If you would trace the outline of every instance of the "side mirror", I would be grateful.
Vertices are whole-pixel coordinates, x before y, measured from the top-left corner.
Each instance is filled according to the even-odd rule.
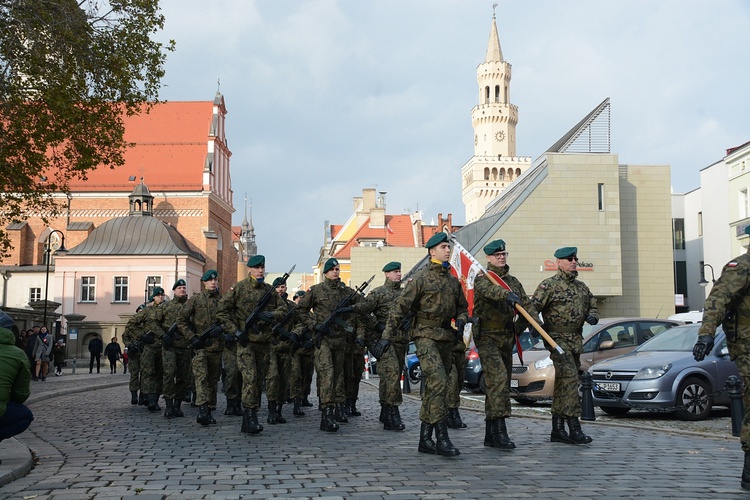
[[[600,350],[605,350],[612,349],[614,346],[615,342],[611,340],[606,341],[602,342],[601,343],[599,347]]]

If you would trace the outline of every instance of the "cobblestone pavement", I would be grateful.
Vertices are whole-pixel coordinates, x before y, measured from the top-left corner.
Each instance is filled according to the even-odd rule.
[[[449,432],[453,441],[462,451],[459,457],[447,458],[417,453],[419,398],[407,395],[401,411],[408,429],[402,432],[384,431],[378,421],[377,380],[363,381],[358,406],[364,416],[350,418],[337,434],[318,431],[319,417],[317,410],[308,408],[306,417],[292,417],[290,404],[283,408],[288,424],[266,425],[264,408],[261,412],[265,429],[259,436],[239,434],[240,417],[223,416],[223,400],[215,414],[219,424],[204,428],[195,422],[197,409],[186,407],[186,418],[168,420],[141,407],[132,407],[123,375],[91,375],[87,373],[34,383],[30,405],[37,419],[17,440],[34,451],[37,464],[27,475],[0,487],[0,498],[55,499],[121,498],[134,499],[344,498],[425,498],[429,499],[508,498],[744,498],[738,483],[743,457],[736,438],[717,433],[675,433],[652,429],[650,425],[615,425],[598,418],[596,423],[584,423],[584,430],[595,439],[591,445],[573,446],[549,442],[550,419],[525,416],[527,409],[514,409],[517,417],[508,420],[509,431],[518,448],[510,452],[483,447],[484,425],[482,412],[466,408],[462,413],[469,429]],[[475,399],[469,406],[482,406]]]

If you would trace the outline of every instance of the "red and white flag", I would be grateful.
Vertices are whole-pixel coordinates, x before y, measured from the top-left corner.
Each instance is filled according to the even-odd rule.
[[[459,243],[454,241],[452,253],[449,261],[452,267],[451,272],[461,283],[468,305],[469,316],[473,316],[474,300],[474,282],[477,275],[484,270],[479,262],[463,247]]]

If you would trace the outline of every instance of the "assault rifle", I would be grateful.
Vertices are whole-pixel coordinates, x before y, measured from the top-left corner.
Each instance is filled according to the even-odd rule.
[[[281,339],[287,340],[291,342],[293,347],[293,351],[300,347],[300,343],[299,339],[296,334],[285,329],[284,326],[294,315],[296,312],[296,306],[290,308],[281,321],[276,324],[272,329],[273,333],[278,335]]]
[[[132,343],[128,346],[129,352],[134,353],[143,353],[146,344],[153,344],[155,341],[155,334],[150,329],[149,331],[140,336],[139,339]]]
[[[218,338],[223,334],[223,330],[218,321],[207,328],[203,333],[192,338],[188,346],[189,349],[202,349],[212,343],[213,339]]]
[[[248,316],[245,321],[245,326],[243,331],[236,334],[238,342],[243,346],[247,346],[251,329],[256,335],[260,330],[258,323],[259,320],[267,321],[262,316],[263,310],[276,292],[275,287],[270,286],[265,293],[257,303],[255,307]],[[290,270],[281,277],[283,283],[285,284],[290,275],[296,267],[296,263]]]
[[[339,303],[336,307],[325,319],[325,320],[316,327],[317,332],[314,341],[315,346],[319,346],[325,333],[329,332],[332,325],[337,319],[337,315],[341,313],[341,309],[348,307],[350,307],[353,300],[358,294],[362,294],[376,276],[374,274],[371,278],[364,282],[356,289]]]
[[[162,346],[170,350],[173,346],[175,340],[183,338],[182,337],[177,326],[177,322],[174,322],[166,332],[162,339]]]

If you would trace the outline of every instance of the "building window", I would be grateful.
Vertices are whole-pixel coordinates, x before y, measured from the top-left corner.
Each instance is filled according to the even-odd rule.
[[[31,287],[29,290],[29,302],[39,301],[42,300],[42,289],[39,287]]]
[[[739,191],[739,218],[742,219],[747,218],[750,214],[750,198],[748,195],[748,189],[746,188]]]
[[[685,250],[685,234],[684,219],[680,218],[675,218],[677,219],[673,219],[673,239],[674,249],[679,250]]]
[[[598,183],[597,191],[598,197],[598,210],[600,211],[604,210],[604,184],[602,183]]]
[[[81,277],[81,302],[95,302],[96,298],[95,292],[96,284],[96,277]]]
[[[129,298],[128,291],[128,277],[114,277],[114,302],[128,302]]]
[[[162,280],[160,276],[148,276],[146,282],[146,294],[145,301],[147,302],[149,297],[152,295],[154,287],[161,287]]]
[[[701,237],[703,236],[703,223],[702,212],[698,212],[698,216],[697,220],[698,226],[698,236]]]

